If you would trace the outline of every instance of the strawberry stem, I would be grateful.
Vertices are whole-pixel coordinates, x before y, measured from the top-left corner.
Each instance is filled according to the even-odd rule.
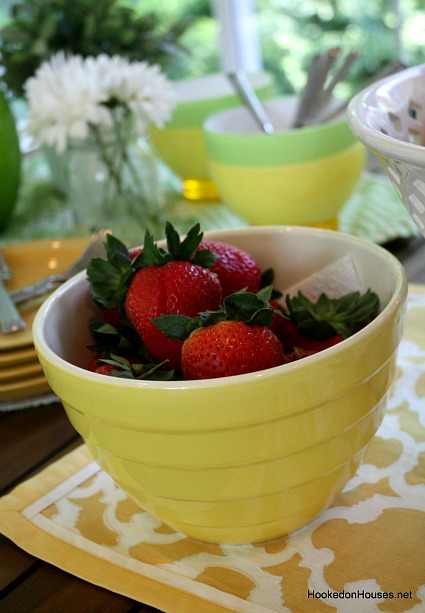
[[[200,223],[195,224],[188,232],[185,238],[181,241],[180,236],[171,223],[167,220],[165,228],[165,233],[167,244],[167,250],[158,247],[149,231],[146,230],[143,246],[143,250],[135,260],[134,263],[136,270],[148,266],[161,266],[171,261],[190,261],[205,268],[212,266],[218,257],[217,255],[208,250],[203,250],[195,251],[203,238],[203,234],[200,230]]]

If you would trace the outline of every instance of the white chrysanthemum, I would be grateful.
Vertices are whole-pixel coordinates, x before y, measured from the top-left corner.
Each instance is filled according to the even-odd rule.
[[[90,56],[84,60],[87,77],[91,79],[96,83],[98,88],[104,93],[104,97],[106,101],[111,100],[114,96],[113,92],[121,87],[123,77],[129,64],[129,61],[119,56],[109,56],[102,54],[95,57]]]
[[[25,85],[29,111],[28,116],[27,130],[39,144],[45,144],[55,147],[58,152],[63,152],[69,139],[85,140],[89,133],[89,124],[111,124],[110,110],[104,106],[105,94],[96,81],[88,76],[84,60],[79,56],[72,56],[67,59],[63,53],[58,53],[48,62],[43,63],[37,71],[34,77],[30,78]]]
[[[112,125],[111,108],[119,106],[133,114],[137,122],[144,128],[151,122],[161,127],[170,116],[175,103],[173,87],[161,72],[158,66],[151,66],[145,62],[129,62],[122,57],[101,55],[84,59],[80,56],[66,56],[62,53],[58,53],[49,61],[42,64],[34,76],[28,80],[25,86],[29,109],[27,130],[38,143],[53,146],[59,153],[64,151],[70,139],[84,140],[89,137],[91,125]]]
[[[161,72],[159,66],[149,64],[145,62],[133,62],[125,67],[122,73],[121,80],[117,80],[116,86],[110,88],[111,96],[115,98],[130,109],[142,124],[154,123],[158,127],[162,126],[170,116],[175,104],[175,93],[174,88]]]

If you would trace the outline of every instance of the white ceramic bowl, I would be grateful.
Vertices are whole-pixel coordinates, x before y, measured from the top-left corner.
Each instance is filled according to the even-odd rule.
[[[421,231],[425,236],[425,64],[407,69],[374,83],[357,94],[351,101],[347,110],[347,116],[350,127],[359,140],[378,156],[402,202]]]

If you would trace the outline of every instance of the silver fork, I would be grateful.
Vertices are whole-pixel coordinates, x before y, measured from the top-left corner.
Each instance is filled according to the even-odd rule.
[[[43,296],[86,268],[89,261],[95,257],[105,257],[105,251],[104,242],[109,230],[103,229],[93,233],[87,246],[77,260],[63,273],[50,275],[43,279],[19,289],[9,293],[15,305],[20,305],[39,297]]]
[[[23,330],[26,328],[26,324],[21,317],[9,293],[4,286],[3,281],[11,278],[12,274],[10,269],[2,252],[0,250],[0,330],[2,334],[9,334]]]

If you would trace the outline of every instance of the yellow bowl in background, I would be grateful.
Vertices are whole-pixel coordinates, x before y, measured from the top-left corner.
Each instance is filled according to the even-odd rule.
[[[204,122],[204,133],[209,159],[210,172],[222,200],[250,223],[257,225],[314,225],[336,229],[338,212],[353,193],[363,171],[365,159],[364,148],[353,135],[344,117],[331,122],[289,130],[297,105],[296,97],[285,97],[264,102],[265,107],[277,131],[270,135],[260,132],[252,118],[243,106],[212,115]]]
[[[161,129],[153,127],[151,131],[151,139],[162,160],[183,180],[183,190],[185,197],[191,200],[213,200],[219,198],[216,189],[210,178],[207,161],[207,153],[202,131],[202,124],[209,115],[239,105],[240,99],[226,75],[217,73],[201,77],[186,79],[175,82],[177,101],[171,120]],[[250,81],[260,99],[272,98],[273,93],[273,79],[267,72],[248,76]]]
[[[133,381],[107,377],[87,371],[89,335],[88,322],[100,316],[89,295],[89,289],[84,272],[71,279],[47,299],[38,312],[33,327],[34,344],[51,387],[61,399],[70,420],[85,441],[94,458],[137,503],[178,531],[202,541],[235,543],[254,542],[275,538],[304,525],[328,507],[356,470],[383,417],[395,371],[397,349],[403,333],[407,285],[404,270],[395,257],[377,245],[340,233],[310,228],[275,226],[206,233],[209,238],[226,241],[249,251],[263,268],[274,268],[277,287],[284,288],[350,252],[365,288],[371,287],[380,297],[381,315],[353,337],[318,354],[290,364],[249,374],[205,381]]]

